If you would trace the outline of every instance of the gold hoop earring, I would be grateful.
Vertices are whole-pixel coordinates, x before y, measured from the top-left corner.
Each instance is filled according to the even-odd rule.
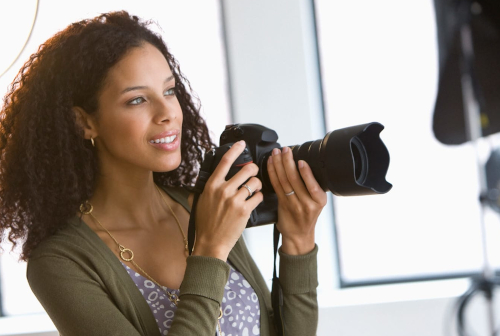
[[[90,140],[93,147],[95,147],[95,143],[93,138],[91,136]]]

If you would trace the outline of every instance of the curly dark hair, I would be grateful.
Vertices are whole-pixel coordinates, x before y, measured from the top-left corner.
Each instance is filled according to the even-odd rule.
[[[8,237],[14,248],[22,242],[21,260],[28,260],[31,252],[38,244],[64,226],[69,218],[75,215],[81,203],[92,196],[98,174],[98,161],[95,149],[83,136],[83,129],[78,125],[72,107],[79,106],[92,115],[98,109],[98,96],[109,70],[131,49],[149,43],[154,46],[164,55],[176,80],[176,94],[183,112],[183,121],[180,165],[175,171],[153,173],[154,181],[160,185],[193,187],[204,153],[214,147],[206,124],[199,112],[200,106],[198,98],[191,93],[191,86],[180,70],[179,64],[168,50],[162,38],[148,28],[152,22],[144,21],[124,11],[103,14],[94,18],[74,23],[42,44],[23,66],[10,86],[4,99],[0,119],[0,241]]]

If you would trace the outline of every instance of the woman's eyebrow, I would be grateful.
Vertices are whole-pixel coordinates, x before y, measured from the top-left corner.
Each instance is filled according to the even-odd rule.
[[[166,83],[172,80],[173,78],[174,80],[174,75],[169,76],[164,82],[165,83]]]
[[[146,86],[135,86],[131,87],[127,87],[120,93],[123,94],[130,91],[144,89],[149,88]],[[173,78],[174,80],[174,75],[172,75],[165,79],[164,83],[170,82]]]

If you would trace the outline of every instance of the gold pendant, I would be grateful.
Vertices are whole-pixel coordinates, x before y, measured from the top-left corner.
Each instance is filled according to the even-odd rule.
[[[120,252],[120,256],[122,260],[129,262],[133,260],[134,256],[134,255],[133,251],[121,245],[119,245]],[[129,258],[125,258],[124,255],[124,253],[128,253],[129,254]]]

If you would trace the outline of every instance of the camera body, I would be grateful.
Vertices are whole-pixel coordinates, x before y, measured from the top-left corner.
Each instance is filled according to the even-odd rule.
[[[274,148],[280,148],[278,141],[278,136],[275,131],[258,124],[234,124],[232,125],[227,125],[220,137],[220,146],[207,153],[201,167],[198,179],[194,191],[201,193],[206,182],[216,168],[225,153],[231,148],[233,144],[241,140],[245,140],[246,146],[244,150],[232,165],[226,177],[226,181],[231,178],[246,164],[254,163],[258,165],[259,169],[259,173],[257,177],[262,181],[262,187],[261,191],[265,199],[252,213],[247,224],[248,227],[274,223],[277,221],[277,209],[278,201],[271,184],[269,178],[266,165],[267,159],[271,154]]]

